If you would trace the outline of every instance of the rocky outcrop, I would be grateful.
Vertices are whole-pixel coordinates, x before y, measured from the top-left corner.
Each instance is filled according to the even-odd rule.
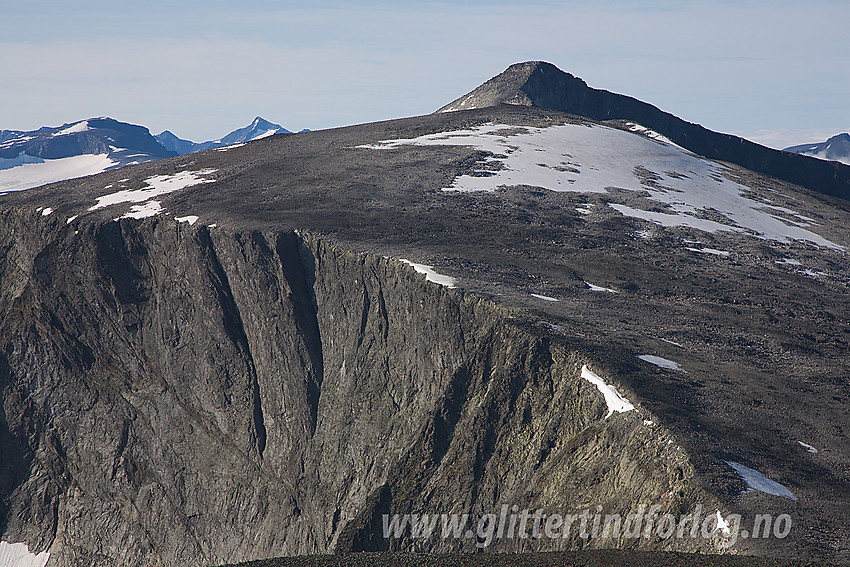
[[[609,349],[603,363],[597,346],[553,334],[533,320],[486,301],[432,284],[399,261],[355,253],[308,234],[196,228],[165,219],[69,224],[34,211],[5,210],[0,221],[0,531],[7,542],[26,542],[33,552],[50,550],[50,565],[142,565],[217,564],[292,554],[368,549],[474,550],[476,539],[384,539],[380,525],[384,513],[434,512],[484,514],[504,505],[572,512],[595,507],[626,512],[642,502],[676,514],[699,504],[711,509],[718,504],[675,439],[632,398],[637,410],[610,415],[600,391],[580,375],[585,364],[630,396],[616,376],[635,360]],[[584,540],[575,531],[570,538],[493,541],[493,550],[554,549],[600,546],[717,550],[715,539]]]
[[[583,80],[544,62],[531,61],[515,64],[469,93],[438,110],[443,112],[483,108],[500,104],[524,105],[565,112],[597,120],[625,120],[634,122],[660,133],[682,147],[707,158],[729,162],[831,196],[850,199],[850,166],[768,148],[736,136],[714,132],[703,127],[683,120],[652,105],[627,96],[589,87]]]

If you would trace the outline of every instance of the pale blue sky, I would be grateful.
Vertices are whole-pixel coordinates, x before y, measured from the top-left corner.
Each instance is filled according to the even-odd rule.
[[[518,60],[546,60],[586,80],[591,86],[627,94],[715,130],[739,134],[776,147],[819,140],[850,128],[850,44],[847,40],[850,4],[847,0],[796,2],[781,0],[518,2],[499,1],[421,2],[360,1],[352,2],[189,1],[173,6],[171,2],[0,1],[0,129],[31,129],[102,115],[148,126],[155,134],[166,128],[195,141],[212,139],[249,122],[257,113],[292,130],[324,128],[427,113],[458,97]]]

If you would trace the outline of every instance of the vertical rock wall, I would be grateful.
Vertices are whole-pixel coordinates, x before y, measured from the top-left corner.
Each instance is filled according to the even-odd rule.
[[[476,539],[383,539],[380,520],[384,513],[438,512],[492,513],[504,504],[566,512],[602,505],[606,511],[627,511],[639,503],[658,504],[675,513],[711,499],[701,489],[687,457],[662,427],[645,425],[643,409],[610,416],[597,388],[580,377],[581,366],[596,362],[581,348],[522,321],[503,307],[434,285],[398,261],[344,251],[317,238],[293,233],[233,232],[157,219],[82,225],[78,232],[53,218],[12,210],[0,220],[0,532],[4,541],[28,543],[31,551],[51,550],[50,565],[138,565],[215,564],[290,554],[392,548],[431,550],[475,549]],[[499,550],[638,545],[656,549],[712,549],[714,541],[585,541],[576,535],[563,540],[506,540],[492,543]]]

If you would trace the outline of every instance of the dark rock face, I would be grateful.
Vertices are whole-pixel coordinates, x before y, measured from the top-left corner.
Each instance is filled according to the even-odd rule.
[[[821,193],[850,200],[850,166],[837,163],[827,163],[796,154],[771,149],[732,135],[717,133],[664,112],[649,104],[627,96],[591,88],[584,81],[545,62],[517,63],[471,92],[442,108],[438,112],[465,110],[501,104],[514,104],[532,106],[574,114],[597,120],[629,120],[661,133],[677,144],[699,155],[736,164],[751,170],[796,184]]]
[[[675,509],[716,503],[702,488],[686,455],[665,433],[646,428],[638,411],[606,418],[607,408],[595,388],[578,376],[591,355],[584,348],[534,330],[502,308],[431,285],[398,262],[346,252],[295,233],[228,232],[158,221],[85,225],[78,230],[8,211],[0,225],[2,288],[0,292],[0,387],[3,393],[0,482],[4,539],[29,542],[31,550],[50,549],[54,565],[210,564],[300,553],[407,547],[425,550],[474,549],[475,540],[384,540],[380,531],[381,513],[418,511],[491,511],[502,501],[533,507],[556,506],[572,510],[591,502],[619,510],[631,502],[655,502]],[[578,534],[569,540],[500,542],[495,549],[557,549],[584,545]],[[711,550],[713,540],[642,542],[660,548]]]

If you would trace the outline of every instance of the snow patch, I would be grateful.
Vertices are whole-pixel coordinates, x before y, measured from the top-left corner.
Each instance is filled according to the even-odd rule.
[[[844,248],[807,229],[814,226],[810,219],[788,209],[778,208],[745,196],[747,187],[727,178],[728,167],[695,155],[669,143],[658,143],[641,135],[606,126],[573,124],[544,127],[521,127],[503,124],[488,124],[468,129],[436,133],[408,139],[387,140],[357,147],[378,150],[396,149],[405,146],[465,146],[493,154],[491,159],[499,163],[500,170],[483,169],[476,175],[459,175],[445,191],[494,191],[501,187],[523,185],[539,187],[555,191],[586,193],[607,193],[610,187],[648,194],[647,198],[667,206],[669,212],[646,211],[614,203],[609,205],[622,214],[667,226],[686,226],[710,233],[721,231],[744,233],[754,237],[782,242],[803,241],[839,250]],[[702,218],[706,212],[721,216],[723,223]],[[789,214],[801,222],[788,221]]]
[[[660,338],[660,340],[666,343],[676,346],[680,348],[684,348],[685,347],[681,344],[677,342],[662,338]]]
[[[585,281],[585,283],[591,291],[598,292],[606,292],[618,294],[620,292],[613,289],[603,287],[595,285]]]
[[[789,498],[795,501],[798,500],[791,491],[782,485],[765,477],[762,473],[735,462],[725,461],[727,465],[734,469],[745,482],[749,491],[757,490],[769,494]]]
[[[188,222],[191,226],[195,224],[199,219],[199,217],[194,215],[187,215],[189,216],[179,217],[175,217],[176,221],[181,223]]]
[[[48,207],[43,210],[42,211],[42,216],[47,216],[53,213],[53,209],[49,207]]]
[[[236,143],[238,144],[233,144],[231,145],[218,148],[217,147],[215,151],[224,152],[233,149],[241,147],[245,145],[245,143]]]
[[[698,248],[700,249],[690,247],[686,247],[687,250],[700,253],[704,253],[716,255],[726,257],[730,255],[730,251],[723,251],[715,249],[709,248]]]
[[[30,552],[27,543],[11,543],[0,540],[0,565],[7,567],[44,567],[49,559],[50,553],[46,551],[36,554]]]
[[[690,227],[704,232],[713,233],[720,231],[738,232],[742,232],[742,229],[730,226],[713,221],[694,217],[690,215],[671,214],[632,208],[626,205],[611,203],[607,203],[610,207],[616,210],[625,216],[642,219],[666,227]]]
[[[799,444],[807,450],[807,452],[815,454],[819,452],[816,448],[809,444],[805,443],[801,441],[797,441],[798,443]]]
[[[660,357],[653,355],[638,355],[637,358],[661,368],[684,372],[685,372],[679,363]]]
[[[545,301],[556,302],[561,301],[557,299],[552,297],[543,295],[537,294],[532,293],[531,296]]]
[[[56,132],[52,134],[52,137],[55,137],[69,134],[78,133],[86,131],[90,129],[88,121],[82,121]]]
[[[125,202],[138,203],[195,185],[216,181],[202,177],[214,173],[216,169],[204,169],[199,171],[185,171],[172,175],[161,175],[151,177],[145,180],[148,189],[124,190],[98,197],[96,204],[88,209],[90,211]]]
[[[164,212],[159,201],[152,200],[139,205],[132,205],[129,212],[122,216],[113,220],[117,220],[126,218],[139,219],[146,218],[157,215]]]
[[[611,416],[615,412],[621,413],[630,411],[636,409],[632,404],[618,393],[614,386],[608,385],[598,376],[589,369],[587,365],[583,365],[581,372],[581,377],[596,386],[603,395],[609,410],[606,418]]]
[[[657,132],[639,124],[630,122],[625,123],[629,128],[629,130],[643,134],[653,139],[673,146],[680,147],[665,136]]]
[[[70,224],[71,223],[79,217],[76,215],[73,216],[67,219],[66,224]]]
[[[719,510],[716,510],[716,529],[715,531],[719,530],[725,535],[731,535],[731,528],[729,524],[722,516]]]
[[[450,288],[456,288],[456,278],[449,276],[440,274],[435,271],[432,266],[425,265],[412,262],[406,259],[400,259],[400,261],[413,267],[416,272],[426,276],[426,280]]]
[[[788,258],[783,258],[780,260],[778,260],[774,262],[774,263],[782,265],[786,265],[801,266],[802,264],[798,261],[794,259]]]

